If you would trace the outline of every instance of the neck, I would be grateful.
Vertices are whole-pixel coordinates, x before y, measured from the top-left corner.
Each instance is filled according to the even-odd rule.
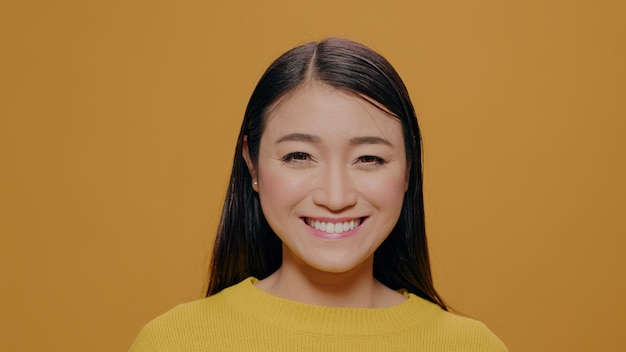
[[[287,299],[315,305],[334,307],[367,308],[386,307],[401,303],[406,297],[384,286],[373,277],[373,258],[368,258],[365,262],[346,272],[337,273],[320,271],[303,263],[283,260],[283,264],[280,269],[267,278],[257,283],[257,287],[273,295]]]

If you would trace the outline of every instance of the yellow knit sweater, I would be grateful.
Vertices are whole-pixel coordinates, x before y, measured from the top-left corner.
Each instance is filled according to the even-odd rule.
[[[405,294],[409,299],[398,305],[387,308],[338,308],[310,305],[284,299],[268,294],[253,285],[256,279],[250,278],[208,298],[180,305],[153,320],[144,327],[130,349],[131,352],[234,351],[271,351],[275,352],[318,351],[364,352],[371,351],[427,351],[438,352],[461,351],[502,352],[507,350],[503,343],[482,323],[444,311],[440,307],[412,294]]]

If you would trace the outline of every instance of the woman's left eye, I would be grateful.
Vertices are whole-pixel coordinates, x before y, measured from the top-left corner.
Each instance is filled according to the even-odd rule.
[[[385,160],[379,157],[370,155],[365,155],[367,156],[362,156],[357,159],[357,162],[364,164],[377,165],[381,165],[385,164]]]

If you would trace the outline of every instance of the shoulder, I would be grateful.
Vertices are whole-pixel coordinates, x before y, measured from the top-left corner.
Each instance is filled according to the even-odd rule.
[[[442,311],[431,319],[426,325],[429,330],[444,332],[446,336],[442,343],[446,344],[450,351],[469,351],[492,352],[507,352],[508,350],[502,341],[482,322],[466,317],[442,310]]]
[[[255,292],[253,284],[256,279],[249,278],[239,283],[229,287],[210,297],[179,305],[167,312],[155,318],[143,327],[129,351],[133,352],[208,351],[214,349],[215,345],[228,345],[228,339],[240,332],[242,324],[246,323],[249,319],[246,311],[242,304],[248,301],[250,292]]]
[[[209,341],[212,333],[211,326],[214,326],[214,320],[226,319],[232,312],[220,294],[207,298],[179,305],[148,322],[141,330],[130,349],[131,352],[174,351],[181,351],[184,344],[188,347],[190,341],[201,345],[205,341]],[[197,350],[202,350],[199,345]]]

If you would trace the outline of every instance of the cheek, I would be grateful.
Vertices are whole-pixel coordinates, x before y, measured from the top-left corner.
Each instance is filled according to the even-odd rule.
[[[268,167],[259,169],[259,195],[263,210],[266,214],[275,212],[294,205],[298,203],[305,196],[307,187],[305,179],[300,175],[296,175],[284,169],[278,170]]]
[[[403,186],[401,187],[387,188],[384,192],[380,191],[375,194],[379,208],[382,208],[390,210],[393,212],[399,211],[402,207],[404,199],[405,191]]]
[[[380,177],[366,178],[360,186],[361,192],[371,203],[375,203],[377,207],[391,210],[392,209],[396,210],[401,209],[406,191],[406,178],[404,172],[394,172],[386,174],[380,175]]]

